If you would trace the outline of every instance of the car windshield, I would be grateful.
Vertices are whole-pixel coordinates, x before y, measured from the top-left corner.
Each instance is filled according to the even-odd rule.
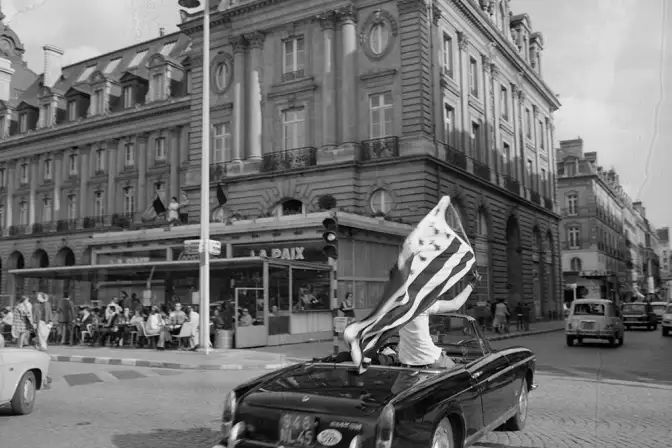
[[[646,313],[646,308],[645,304],[625,304],[623,307],[623,312],[626,313]]]
[[[664,313],[666,309],[666,305],[664,304],[656,304],[652,305],[653,312],[654,312],[657,314],[662,314]]]
[[[596,303],[581,303],[579,304],[575,304],[573,314],[576,315],[584,315],[605,316],[605,308],[606,308],[604,304]]]
[[[435,344],[444,349],[447,355],[452,357],[457,356],[470,360],[486,355],[484,351],[489,350],[487,344],[483,339],[473,322],[465,317],[459,317],[443,315],[431,315],[429,319],[430,333]]]

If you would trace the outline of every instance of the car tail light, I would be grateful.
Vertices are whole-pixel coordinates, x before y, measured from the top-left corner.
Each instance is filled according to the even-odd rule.
[[[392,444],[394,429],[395,412],[393,404],[387,404],[383,409],[379,418],[377,427],[375,448],[390,448]]]
[[[234,391],[231,391],[227,396],[224,403],[224,407],[223,411],[221,427],[222,437],[228,437],[231,431],[233,422],[234,421],[237,404],[237,399]]]

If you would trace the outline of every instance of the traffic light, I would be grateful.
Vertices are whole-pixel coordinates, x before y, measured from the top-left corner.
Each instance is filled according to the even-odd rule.
[[[324,241],[325,245],[323,249],[323,253],[328,257],[334,259],[334,260],[338,258],[338,222],[335,214],[330,217],[324,219],[323,222],[324,231],[322,236]]]

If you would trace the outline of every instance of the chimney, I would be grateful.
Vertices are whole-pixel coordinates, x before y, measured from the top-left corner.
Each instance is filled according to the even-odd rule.
[[[159,30],[160,35],[161,37],[164,36],[166,31],[164,27],[160,27]]]
[[[61,49],[50,45],[46,45],[43,47],[44,53],[44,66],[43,85],[47,87],[52,88],[58,81],[62,73],[62,57],[64,53]]]
[[[584,157],[583,150],[583,141],[580,137],[572,140],[566,140],[560,141],[560,148],[565,156],[572,156],[581,159]]]
[[[11,61],[3,57],[0,57],[0,100],[7,102],[7,101],[11,100],[12,94],[11,85],[12,77],[15,71],[12,67]]]

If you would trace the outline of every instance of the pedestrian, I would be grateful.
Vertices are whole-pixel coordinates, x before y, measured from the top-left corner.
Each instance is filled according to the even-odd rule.
[[[68,294],[66,293],[60,302],[59,313],[59,323],[61,335],[61,345],[70,344],[68,345],[73,345],[74,341],[74,324],[76,317],[75,308]]]
[[[17,347],[21,348],[25,345],[29,344],[30,334],[34,327],[32,311],[32,307],[28,296],[22,296],[16,306],[13,315],[12,336],[17,342]]]
[[[495,305],[493,328],[494,326],[497,333],[504,333],[507,319],[508,310],[506,305],[503,300],[500,299]]]
[[[522,303],[518,302],[515,307],[514,311],[516,315],[516,330],[518,331],[522,331],[523,329],[523,308]]]
[[[523,330],[527,332],[530,331],[530,330],[531,309],[528,303],[523,304]]]
[[[47,350],[48,339],[53,325],[51,304],[49,303],[47,294],[39,292],[36,295],[37,302],[33,308],[33,321],[35,325],[35,330],[37,339],[37,343],[35,346],[38,350],[45,351]]]
[[[347,323],[350,323],[355,317],[353,300],[352,299],[353,296],[352,292],[348,292],[340,306],[340,310],[347,319]]]

